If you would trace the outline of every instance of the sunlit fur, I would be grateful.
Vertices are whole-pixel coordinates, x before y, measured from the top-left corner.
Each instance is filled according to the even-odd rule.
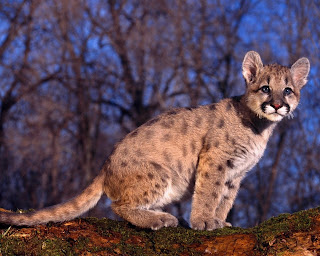
[[[245,55],[242,67],[243,75],[246,81],[247,89],[245,95],[224,99],[218,103],[192,108],[173,109],[154,118],[130,133],[117,144],[93,183],[78,196],[62,204],[29,213],[16,213],[0,212],[0,222],[12,225],[35,225],[52,221],[57,222],[72,219],[91,209],[97,202],[104,191],[112,201],[111,208],[119,216],[137,226],[156,230],[163,227],[174,227],[178,225],[178,218],[161,210],[165,205],[193,197],[189,223],[194,230],[211,230],[231,225],[226,220],[238,192],[241,181],[249,170],[255,166],[262,156],[272,133],[278,122],[285,116],[292,116],[292,112],[298,105],[301,88],[305,85],[310,68],[310,64],[307,58],[301,58],[293,64],[290,69],[279,65],[264,66],[258,53],[251,51]]]

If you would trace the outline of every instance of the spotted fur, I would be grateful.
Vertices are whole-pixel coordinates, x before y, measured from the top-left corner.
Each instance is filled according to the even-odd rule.
[[[137,226],[155,229],[170,226],[177,226],[178,222],[177,217],[160,210],[170,203],[192,197],[192,206],[190,222],[192,228],[200,230],[210,230],[230,225],[225,219],[234,201],[242,179],[245,175],[260,159],[275,126],[284,116],[291,116],[300,99],[300,89],[305,85],[309,69],[309,60],[302,57],[290,68],[275,64],[264,66],[258,53],[252,51],[247,53],[243,61],[242,70],[247,88],[244,95],[223,100],[218,103],[192,108],[173,109],[152,119],[129,134],[115,146],[113,152],[103,166],[101,173],[87,189],[77,197],[66,203],[26,214],[0,213],[0,222],[16,225],[34,225],[51,221],[64,221],[80,215],[95,205],[104,191],[112,201],[112,208],[115,213]]]

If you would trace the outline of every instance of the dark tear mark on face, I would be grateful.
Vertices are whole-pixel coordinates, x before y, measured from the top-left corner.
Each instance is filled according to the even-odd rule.
[[[232,100],[231,104],[233,105],[234,110],[236,110],[239,117],[241,117],[241,121],[243,125],[244,126],[250,129],[254,134],[259,135],[266,129],[271,125],[273,124],[273,122],[269,120],[262,118],[262,119],[257,116],[245,105],[241,103],[241,96],[237,96],[239,97],[233,97]]]

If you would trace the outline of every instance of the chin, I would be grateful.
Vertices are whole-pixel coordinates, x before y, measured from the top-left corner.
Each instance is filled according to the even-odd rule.
[[[264,114],[263,116],[267,119],[273,122],[278,122],[282,120],[284,116],[281,115],[276,113],[272,113],[274,114]]]

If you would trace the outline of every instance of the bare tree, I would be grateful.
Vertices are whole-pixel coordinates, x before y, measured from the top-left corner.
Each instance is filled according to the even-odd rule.
[[[241,62],[245,52],[252,49],[258,51],[266,64],[275,61],[289,65],[303,55],[310,58],[312,66],[310,82],[303,91],[301,106],[296,112],[296,118],[283,122],[275,133],[262,160],[244,182],[234,209],[229,217],[236,224],[246,226],[253,225],[283,211],[293,211],[317,205],[319,201],[319,117],[319,106],[320,94],[316,88],[318,82],[312,79],[319,64],[318,55],[319,28],[317,21],[320,15],[319,7],[315,1],[252,1],[246,0],[229,2],[205,0],[198,1],[138,0],[115,1],[111,0],[78,1],[48,0],[2,1],[0,5],[1,35],[0,41],[0,114],[1,206],[13,209],[18,208],[42,207],[68,199],[89,183],[96,174],[115,143],[124,135],[159,113],[171,107],[188,107],[217,101],[222,98],[242,93],[244,85],[241,75]],[[190,207],[186,204],[178,207],[181,215]]]

